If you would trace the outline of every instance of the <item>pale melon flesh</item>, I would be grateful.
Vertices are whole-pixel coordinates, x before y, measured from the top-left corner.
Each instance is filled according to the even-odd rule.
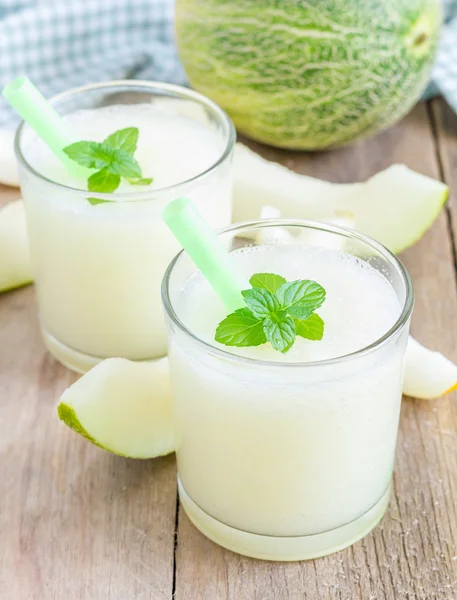
[[[413,338],[409,336],[405,360],[405,367],[403,389],[403,394],[421,399],[434,399],[442,396],[452,391],[457,388],[457,365],[448,359],[441,353],[430,350],[423,346]]]
[[[441,182],[413,171],[403,165],[394,165],[370,178],[365,183],[336,184],[296,173],[277,163],[266,160],[242,144],[237,144],[235,152],[233,212],[234,222],[258,219],[264,205],[278,209],[283,218],[303,219],[332,222],[342,214],[349,214],[353,219],[355,230],[367,234],[383,244],[393,252],[398,253],[415,243],[434,222],[449,194],[449,188]]]
[[[0,209],[0,292],[10,290],[32,282],[32,276],[30,264],[25,212],[22,200],[17,200]]]
[[[115,454],[133,458],[152,458],[173,452],[175,447],[169,374],[167,358],[149,362],[135,362],[119,358],[112,358],[103,361],[83,376],[63,393],[58,408],[59,417],[71,428],[96,445]]]

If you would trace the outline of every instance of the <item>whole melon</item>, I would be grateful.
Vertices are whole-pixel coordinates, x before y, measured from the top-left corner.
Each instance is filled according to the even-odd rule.
[[[409,111],[426,86],[436,50],[442,16],[440,0],[178,0],[176,22],[179,51],[191,85],[226,109],[240,131],[250,137],[270,145],[292,149],[320,149],[337,146],[375,133],[393,124]]]

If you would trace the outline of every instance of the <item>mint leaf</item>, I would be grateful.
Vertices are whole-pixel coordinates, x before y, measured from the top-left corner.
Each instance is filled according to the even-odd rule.
[[[288,283],[282,276],[270,273],[257,273],[250,278],[252,289],[241,291],[247,307],[239,309],[224,319],[217,328],[215,338],[218,342],[231,346],[258,346],[268,341],[277,350],[285,354],[293,345],[297,335],[310,340],[322,340],[324,333],[324,322],[321,317],[313,312],[324,302],[326,295],[325,289],[313,280],[298,280]]]
[[[104,144],[98,144],[98,153],[99,161],[105,161],[106,166],[110,167],[113,164],[118,160],[117,154],[119,151]]]
[[[296,334],[294,319],[289,316],[277,319],[270,317],[266,317],[263,321],[263,330],[267,339],[275,349],[283,353],[287,352],[291,348],[294,343]]]
[[[242,347],[251,346],[257,346],[266,343],[267,340],[262,325],[262,320],[256,318],[248,308],[241,308],[226,317],[218,326],[216,330],[215,340],[225,345]]]
[[[70,159],[85,167],[100,169],[106,166],[111,162],[111,158],[106,156],[103,152],[102,145],[96,142],[86,141],[82,141],[71,144],[63,149],[63,150]]]
[[[248,307],[256,318],[264,318],[270,315],[280,308],[280,304],[276,296],[267,290],[262,288],[253,288],[253,289],[242,291],[242,294]]]
[[[133,185],[149,185],[153,182],[152,178],[143,178],[141,167],[133,155],[136,150],[139,132],[137,127],[129,127],[117,131],[110,135],[101,143],[90,141],[81,141],[70,145],[63,149],[68,157],[82,166],[93,169],[98,169],[98,172],[92,174],[88,179],[88,190],[97,192],[110,193],[116,190],[120,183],[121,177],[125,178]],[[91,204],[98,204],[102,201],[95,202],[95,198],[89,198]]]
[[[90,204],[94,206],[99,204],[106,203],[111,203],[115,201],[91,197],[88,197],[87,199]]]
[[[282,284],[286,283],[286,279],[282,276],[270,273],[259,273],[252,276],[250,280],[251,287],[263,288],[274,294]]]
[[[116,190],[120,183],[120,175],[110,172],[109,168],[106,167],[91,175],[88,180],[88,189],[95,192],[110,193]]]
[[[306,320],[294,319],[296,334],[304,338],[311,340],[320,340],[323,338],[324,330],[324,322],[321,317],[317,314],[313,312]]]
[[[131,155],[121,150],[114,149],[112,151],[113,155],[113,159],[108,168],[109,168],[110,172],[116,174],[126,177],[140,178],[142,176],[141,167],[135,158]]]
[[[124,151],[132,155],[134,154],[136,150],[139,133],[138,128],[134,127],[129,127],[117,131],[107,137],[103,142],[104,146],[105,145],[111,146],[112,148]]]
[[[285,283],[277,290],[276,295],[281,304],[281,308],[290,315],[299,319],[307,319],[315,310],[321,306],[325,299],[326,292],[323,287],[314,281],[310,280],[296,280],[296,281]]]
[[[153,178],[138,178],[126,177],[127,181],[132,185],[136,185],[145,186],[149,185],[153,182]]]

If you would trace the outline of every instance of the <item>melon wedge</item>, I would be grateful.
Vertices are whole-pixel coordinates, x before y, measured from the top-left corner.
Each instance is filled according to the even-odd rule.
[[[457,389],[457,365],[438,352],[433,351],[426,348],[410,336],[408,342],[405,360],[405,367],[403,387],[403,394],[422,399],[435,399]]]
[[[394,165],[374,176],[364,183],[337,184],[298,174],[277,163],[266,160],[242,144],[236,144],[234,170],[234,222],[257,219],[262,207],[266,205],[278,208],[284,218],[298,218],[325,221],[336,218],[341,212],[353,215],[357,231],[367,234],[387,246],[391,251],[398,253],[415,243],[434,222],[447,198],[450,190],[443,183],[415,172],[402,165]]]
[[[32,276],[30,264],[25,212],[22,200],[17,200],[0,209],[0,292],[10,290],[32,282]]]
[[[11,129],[0,129],[0,183],[10,186],[19,187],[19,178],[16,157],[15,158],[14,146],[15,130]]]
[[[62,394],[58,408],[58,415],[64,423],[96,445],[110,452],[127,457],[146,459],[168,454],[174,451],[174,438],[172,420],[172,407],[168,363],[167,358],[149,362],[133,362],[126,359],[114,358],[103,361],[83,376]]]

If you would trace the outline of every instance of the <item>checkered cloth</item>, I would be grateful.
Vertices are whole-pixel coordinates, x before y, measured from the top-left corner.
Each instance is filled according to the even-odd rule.
[[[177,55],[173,33],[174,0],[0,0],[0,88],[18,75],[27,74],[48,97],[64,90],[92,82],[130,77],[180,83],[185,83],[186,79]],[[433,74],[433,83],[427,94],[442,93],[457,112],[457,0],[444,0],[446,23],[443,33],[440,50]],[[0,104],[0,126],[15,126],[18,118],[2,98]]]
[[[446,24],[443,30],[440,42],[440,46],[437,58],[432,74],[432,81],[437,93],[441,93],[457,113],[457,0],[444,0],[445,6],[445,16]]]
[[[184,84],[186,79],[178,58],[174,38],[174,0],[0,0],[0,89],[9,81],[18,76],[27,74],[47,98],[70,88],[99,81],[129,78],[147,79]],[[2,98],[0,104],[0,126],[17,124],[17,117]]]

